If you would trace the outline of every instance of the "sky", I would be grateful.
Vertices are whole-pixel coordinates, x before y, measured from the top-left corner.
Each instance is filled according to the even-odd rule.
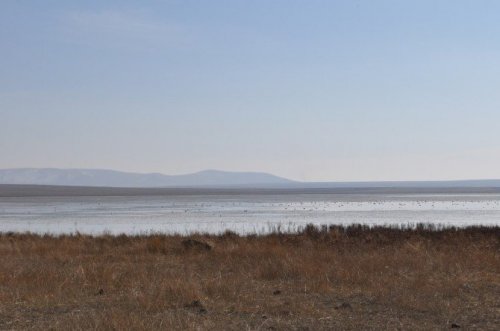
[[[387,1],[362,0],[328,1],[303,0],[229,1],[154,0],[148,1],[45,1],[1,0],[0,5],[0,168],[35,167],[77,168],[97,168],[149,173],[182,174],[208,169],[267,172],[297,180],[316,181],[428,180],[500,178],[500,2],[451,0]]]

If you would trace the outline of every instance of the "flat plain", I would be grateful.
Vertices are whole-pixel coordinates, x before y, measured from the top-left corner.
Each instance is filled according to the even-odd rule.
[[[0,329],[75,329],[160,329],[305,330],[441,330],[445,329],[496,330],[500,324],[500,227],[437,228],[430,226],[399,228],[352,226],[347,227],[335,226],[319,228],[308,226],[301,233],[240,236],[229,232],[222,235],[195,234],[188,237],[171,235],[126,236],[46,235],[3,233],[0,239]]]

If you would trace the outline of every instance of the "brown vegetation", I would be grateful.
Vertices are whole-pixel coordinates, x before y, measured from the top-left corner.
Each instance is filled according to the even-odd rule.
[[[220,236],[196,235],[190,237],[154,235],[146,236],[105,236],[95,237],[80,235],[54,237],[25,234],[4,234],[0,236],[0,329],[212,329],[256,330],[381,329],[387,330],[474,329],[498,329],[500,322],[500,228],[433,229],[422,226],[412,229],[370,228],[360,226],[319,228],[309,226],[301,234],[278,234],[241,237],[230,232]]]

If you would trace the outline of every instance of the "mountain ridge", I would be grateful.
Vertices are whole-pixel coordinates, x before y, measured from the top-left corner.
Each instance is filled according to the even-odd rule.
[[[73,186],[99,186],[122,187],[181,187],[204,186],[226,186],[239,185],[243,186],[262,185],[275,185],[293,183],[291,180],[266,173],[260,172],[239,172],[223,171],[210,169],[188,174],[174,175],[167,175],[159,173],[140,173],[128,172],[105,169],[93,169],[71,168],[67,169],[59,168],[12,168],[8,169],[0,169],[0,184],[50,185]]]
[[[240,172],[209,169],[187,174],[173,175],[167,175],[159,173],[140,173],[128,172],[106,169],[62,168],[12,168],[8,169],[0,169],[0,184],[29,185],[110,187],[151,188],[188,187],[261,187],[290,188],[317,188],[321,189],[364,188],[500,188],[500,179],[447,180],[441,181],[385,181],[317,182],[300,182],[262,172]]]

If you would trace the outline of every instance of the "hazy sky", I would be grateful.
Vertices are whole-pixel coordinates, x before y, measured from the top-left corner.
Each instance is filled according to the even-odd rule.
[[[404,180],[482,178],[500,178],[500,1],[423,1],[354,1],[268,1],[167,1],[39,1],[1,0],[0,5],[0,168],[23,167],[103,168],[141,172],[184,173],[207,169],[264,171],[299,180]]]

